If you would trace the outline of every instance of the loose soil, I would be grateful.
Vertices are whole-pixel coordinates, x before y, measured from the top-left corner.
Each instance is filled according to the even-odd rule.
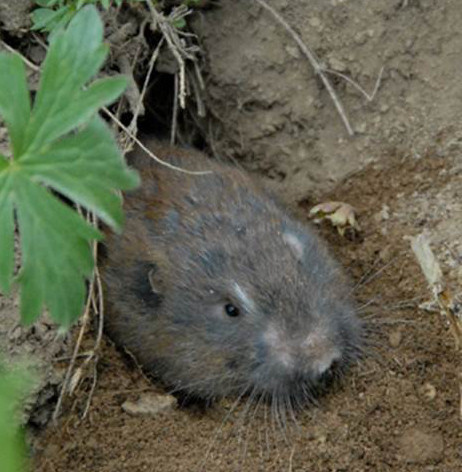
[[[319,229],[354,281],[358,308],[371,330],[369,354],[319,405],[300,413],[285,433],[263,406],[234,405],[230,399],[203,411],[197,407],[168,409],[154,417],[127,413],[121,405],[158,390],[127,357],[104,339],[89,416],[79,420],[90,393],[93,372],[65,404],[58,425],[46,424],[57,390],[57,381],[47,381],[38,415],[30,429],[33,469],[37,471],[270,471],[460,471],[462,462],[461,359],[444,319],[431,308],[432,295],[411,251],[409,237],[427,232],[451,292],[460,295],[462,283],[462,159],[460,145],[462,12],[459,0],[420,0],[376,2],[269,0],[330,68],[350,75],[371,90],[381,66],[386,67],[376,99],[370,103],[342,80],[333,81],[358,134],[349,139],[325,90],[284,30],[252,2],[222,0],[219,8],[199,12],[191,22],[204,48],[209,121],[197,128],[209,153],[227,156],[266,178],[299,218],[307,221],[310,206],[323,201],[346,201],[357,209],[361,234],[342,237],[325,221]],[[0,349],[15,353],[15,349],[37,356],[43,349],[45,361],[62,373],[66,365],[68,343],[57,343],[47,322],[31,330],[22,330],[10,322],[17,314],[17,300],[0,297]],[[23,35],[26,22],[15,19],[22,29],[6,28],[9,35]],[[6,10],[0,1],[0,22],[7,25]],[[91,332],[83,349],[94,345]]]

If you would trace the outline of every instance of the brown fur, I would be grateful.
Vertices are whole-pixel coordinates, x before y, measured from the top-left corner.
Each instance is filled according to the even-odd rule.
[[[145,367],[175,389],[206,399],[229,394],[239,395],[245,391],[298,403],[309,397],[332,371],[341,372],[354,356],[360,343],[361,327],[355,316],[339,269],[323,245],[310,229],[296,222],[247,175],[238,169],[212,161],[195,151],[173,148],[153,142],[147,144],[162,159],[188,170],[212,171],[206,175],[190,175],[158,165],[138,150],[129,159],[140,170],[143,183],[140,189],[125,196],[127,222],[122,236],[110,234],[107,241],[107,259],[103,264],[106,295],[108,302],[107,330],[116,342],[127,347]],[[229,303],[238,310],[239,316],[229,317],[226,310]]]

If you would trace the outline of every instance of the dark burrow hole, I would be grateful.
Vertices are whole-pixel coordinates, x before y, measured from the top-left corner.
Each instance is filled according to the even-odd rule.
[[[163,72],[154,71],[149,85],[148,86],[144,102],[145,110],[145,114],[138,119],[138,129],[141,136],[145,135],[154,136],[158,139],[165,140],[170,140],[172,125],[174,96],[175,82],[175,78],[174,74]],[[177,130],[175,139],[175,143],[181,146],[193,147],[202,150],[206,149],[207,145],[203,130],[205,126],[204,121],[197,116],[196,105],[191,95],[186,97],[186,109],[182,110],[178,104],[176,122]],[[144,76],[139,83],[139,88],[143,86]]]

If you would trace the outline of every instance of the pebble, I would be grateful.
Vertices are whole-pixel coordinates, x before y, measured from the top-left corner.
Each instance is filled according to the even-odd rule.
[[[426,432],[416,428],[410,428],[405,431],[399,440],[399,452],[400,458],[403,462],[419,464],[432,463],[438,462],[442,459],[444,448],[443,435],[439,432]]]
[[[286,46],[285,49],[288,54],[292,57],[296,59],[300,59],[301,56],[299,48],[294,46]]]
[[[390,218],[390,208],[388,205],[384,204],[381,210],[373,216],[374,220],[378,223],[389,220]]]
[[[331,69],[332,69],[339,72],[344,72],[348,69],[346,65],[343,61],[336,57],[331,55],[329,58],[329,62]]]
[[[398,348],[402,341],[402,331],[400,330],[394,330],[396,331],[392,331],[389,335],[389,343],[392,348]]]
[[[426,383],[422,385],[419,389],[419,394],[426,400],[431,401],[435,399],[436,395],[436,388],[431,383],[427,382]]]
[[[140,396],[138,400],[133,402],[129,400],[125,401],[122,405],[122,408],[125,412],[135,416],[142,415],[156,416],[157,415],[172,410],[177,403],[177,400],[172,395],[162,395],[149,393]]]
[[[318,28],[320,27],[322,23],[320,19],[317,17],[312,17],[308,19],[309,24],[313,27]]]

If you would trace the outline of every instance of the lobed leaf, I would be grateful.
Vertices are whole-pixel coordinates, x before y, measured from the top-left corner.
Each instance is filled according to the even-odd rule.
[[[85,297],[85,279],[91,275],[94,265],[90,242],[103,236],[79,216],[72,208],[54,195],[53,190],[92,211],[113,228],[120,229],[123,220],[121,200],[116,192],[137,186],[138,176],[126,167],[110,131],[101,118],[95,115],[99,107],[115,99],[126,85],[123,78],[101,79],[84,88],[85,84],[96,74],[107,54],[107,49],[102,43],[102,25],[95,7],[86,6],[74,17],[67,29],[57,33],[51,44],[44,63],[40,85],[34,105],[31,111],[24,68],[17,57],[0,55],[0,88],[11,92],[0,91],[0,111],[8,126],[13,146],[13,156],[11,160],[0,156],[0,274],[0,289],[5,292],[9,291],[14,275],[14,240],[15,214],[20,235],[21,265],[17,280],[20,285],[22,320],[30,323],[39,316],[44,306],[48,308],[53,319],[68,327],[82,311]]]
[[[104,221],[118,230],[122,224],[122,214],[120,198],[111,189],[116,188],[123,190],[134,187],[138,181],[135,173],[127,171],[118,149],[111,137],[111,132],[100,118],[96,116],[87,126],[77,133],[69,136],[52,144],[43,151],[22,156],[21,162],[32,180],[41,182],[54,188],[72,200],[93,211]]]
[[[0,249],[0,290],[5,293],[9,293],[13,276],[14,266],[14,230],[13,203],[11,183],[11,177],[0,188]],[[0,170],[6,167],[1,164],[7,162],[0,155]]]
[[[108,48],[102,44],[103,34],[103,27],[95,8],[91,6],[86,6],[76,15],[65,31],[61,31],[54,36],[44,62],[39,88],[27,131],[26,140],[26,146],[27,150],[33,151],[63,135],[88,120],[99,108],[115,100],[122,92],[126,86],[125,78],[106,79],[99,81],[91,88],[85,91],[81,88],[97,73],[107,56]]]
[[[61,21],[65,16],[73,13],[69,6],[63,6],[57,10],[53,10],[49,8],[40,8],[33,11],[31,15],[33,23],[32,30],[39,30],[50,31],[54,29]]]
[[[8,55],[0,52],[0,113],[3,117],[7,125],[14,154],[19,154],[24,138],[25,130],[30,118],[30,98],[27,85],[25,68],[23,63],[18,55]]]
[[[57,4],[58,4],[59,0],[35,0],[35,3],[40,6],[43,7],[52,7]]]
[[[22,470],[26,470],[26,444],[23,430],[21,429],[18,415],[21,401],[27,396],[32,389],[36,381],[34,377],[25,366],[17,366],[13,369],[7,371],[4,366],[0,364],[0,462],[2,472],[17,472]]]

